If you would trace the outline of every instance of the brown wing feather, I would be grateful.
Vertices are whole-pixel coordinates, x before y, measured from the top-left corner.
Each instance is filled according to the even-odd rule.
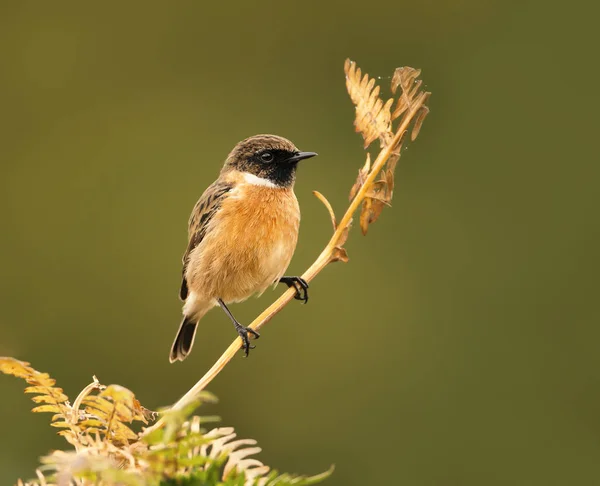
[[[223,200],[227,193],[232,189],[233,185],[223,182],[217,181],[207,188],[194,207],[189,219],[188,226],[188,246],[182,258],[183,265],[182,276],[182,282],[180,290],[180,296],[181,300],[185,300],[188,295],[188,288],[185,276],[190,253],[198,246],[205,236],[208,223],[220,207]]]

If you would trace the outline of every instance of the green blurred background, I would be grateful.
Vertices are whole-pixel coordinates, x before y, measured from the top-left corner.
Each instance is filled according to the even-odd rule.
[[[214,179],[226,154],[239,139],[258,133],[278,133],[320,156],[301,165],[296,190],[303,213],[299,246],[289,271],[300,274],[318,254],[332,232],[326,212],[310,191],[324,192],[340,214],[364,156],[360,137],[353,132],[353,108],[344,89],[343,62],[347,56],[384,83],[397,65],[420,67],[431,95],[431,112],[418,139],[402,156],[393,208],[386,211],[364,239],[355,228],[347,245],[351,263],[331,265],[312,283],[309,306],[293,303],[266,327],[249,360],[238,356],[209,387],[222,401],[203,412],[218,414],[242,436],[259,440],[262,461],[285,472],[318,473],[334,462],[338,468],[328,485],[539,485],[600,484],[600,365],[597,292],[599,263],[597,120],[595,13],[572,3],[463,0],[400,2],[220,2],[106,3],[4,2],[0,8],[0,269],[0,355],[16,356],[51,374],[73,396],[96,374],[102,382],[129,386],[148,408],[171,404],[203,374],[236,335],[225,316],[214,310],[205,319],[193,355],[182,364],[170,365],[166,357],[180,319],[180,257],[186,245],[186,220],[201,191]],[[31,416],[21,381],[0,376],[0,484],[31,476],[39,456],[63,444],[44,415]],[[248,323],[281,289],[232,308],[240,320]]]

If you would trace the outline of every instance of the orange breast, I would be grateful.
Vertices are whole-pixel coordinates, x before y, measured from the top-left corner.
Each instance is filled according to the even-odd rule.
[[[254,293],[261,293],[283,275],[289,264],[296,246],[300,219],[299,207],[292,189],[284,189],[265,187],[240,183],[224,201],[219,211],[211,221],[206,237],[197,249],[191,285],[193,291],[206,298],[221,298],[226,302],[235,302],[244,300]]]

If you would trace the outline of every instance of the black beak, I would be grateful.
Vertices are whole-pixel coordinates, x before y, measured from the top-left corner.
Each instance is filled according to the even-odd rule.
[[[318,155],[317,153],[313,152],[296,152],[294,155],[287,159],[287,162],[293,163],[297,163],[301,160],[310,158]]]

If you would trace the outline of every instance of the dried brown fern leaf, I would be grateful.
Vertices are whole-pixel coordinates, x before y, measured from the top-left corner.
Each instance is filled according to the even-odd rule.
[[[89,395],[82,400],[82,404],[85,408],[85,419],[79,423],[80,427],[89,432],[97,432],[102,436],[103,440],[115,443],[123,443],[136,440],[138,435],[125,423],[131,424],[136,421],[148,424],[146,413],[131,391],[118,385],[110,385],[95,395]]]
[[[390,137],[387,145],[391,152],[387,161],[383,167],[376,168],[371,166],[369,154],[365,166],[360,170],[356,181],[350,192],[350,200],[352,201],[367,182],[371,181],[365,189],[360,218],[360,227],[363,234],[367,233],[369,225],[377,221],[384,207],[390,206],[394,187],[394,171],[400,155],[400,151],[408,124],[412,122],[411,141],[415,140],[420,130],[422,123],[429,111],[425,103],[431,93],[421,92],[422,81],[418,79],[421,71],[410,67],[396,68],[392,78],[391,87],[391,92],[398,95],[397,103],[389,121],[390,130],[392,130],[393,122],[402,116],[399,126],[394,137]],[[375,170],[381,171],[378,179],[370,178],[371,173]],[[351,91],[352,87],[347,88],[352,100],[356,105],[356,98]],[[361,73],[359,68],[355,68],[353,80],[357,78],[356,72]]]
[[[366,161],[363,167],[359,169],[357,179],[355,183],[352,187],[349,194],[349,201],[353,200],[365,182],[371,170],[371,161],[370,154],[367,152]]]
[[[419,110],[416,115],[415,119],[411,133],[411,141],[415,140],[420,132],[423,122],[429,112],[429,108],[427,106],[423,105]],[[430,93],[426,93],[425,100],[429,97]]]
[[[377,219],[384,206],[388,203],[386,185],[386,180],[384,179],[375,182],[370,185],[369,190],[366,194],[362,204],[362,208],[359,222],[362,233],[366,234],[369,225]],[[351,202],[365,183],[371,171],[371,163],[370,154],[367,153],[365,165],[360,169],[355,183],[350,190],[349,199]]]
[[[23,379],[32,386],[27,387],[24,392],[28,394],[34,394],[32,401],[41,405],[34,407],[32,412],[49,412],[54,414],[51,421],[67,421],[70,417],[72,409],[68,402],[68,396],[64,394],[62,388],[56,387],[56,381],[46,373],[39,372],[30,366],[30,363],[6,357],[0,357],[0,372],[18,377]]]
[[[344,70],[346,75],[346,84],[348,92],[355,106],[356,115],[354,124],[357,132],[361,133],[364,139],[364,147],[365,149],[375,140],[379,138],[381,143],[382,147],[388,144],[392,137],[391,124],[392,119],[390,110],[394,100],[391,98],[384,103],[379,96],[380,87],[375,85],[375,79],[370,78],[367,74],[362,75],[361,71],[354,62],[347,59],[344,66]]]
[[[319,199],[325,206],[329,213],[333,227],[334,232],[337,228],[337,219],[335,215],[334,211],[330,203],[325,196],[318,191],[313,191],[313,195]]]
[[[349,258],[346,250],[343,246],[348,238],[351,221],[344,228],[336,245],[331,253],[329,261],[332,262],[340,261],[345,263],[349,261]],[[332,223],[334,232],[338,229],[338,223],[335,214],[331,205],[324,195],[317,191],[313,191],[313,193],[325,206],[329,213]]]
[[[419,91],[422,81],[417,79],[421,72],[421,70],[410,67],[401,67],[396,69],[392,78],[391,85],[392,93],[396,94],[398,87],[401,87],[401,92],[394,110],[392,113],[392,120],[396,119],[410,107],[416,95]]]
[[[360,218],[360,227],[363,235],[366,235],[369,225],[376,222],[385,206],[391,206],[391,200],[393,195],[394,183],[394,173],[396,165],[400,155],[400,150],[402,143],[402,139],[400,139],[383,169],[381,170],[379,179],[370,184],[364,196]],[[352,201],[371,173],[371,165],[370,156],[368,153],[365,165],[359,171],[358,177],[349,194],[349,199]]]
[[[25,388],[25,393],[35,394],[32,399],[38,406],[33,409],[34,412],[52,412],[51,426],[61,429],[58,433],[79,451],[95,444],[97,437],[101,437],[103,441],[119,444],[137,440],[138,436],[127,424],[137,421],[146,424],[152,413],[142,407],[132,392],[118,385],[103,386],[96,379],[81,392],[72,406],[63,390],[55,386],[56,382],[48,374],[37,371],[27,363],[11,358],[0,358],[0,372],[25,379],[32,386]]]
[[[402,89],[396,105],[391,116],[393,121],[398,118],[418,102],[421,106],[416,115],[411,133],[411,141],[414,141],[417,137],[423,122],[430,110],[424,105],[431,93],[419,91],[423,82],[417,78],[420,76],[421,70],[408,67],[402,67],[396,69],[392,78],[391,87],[392,92],[395,94],[398,88]]]

